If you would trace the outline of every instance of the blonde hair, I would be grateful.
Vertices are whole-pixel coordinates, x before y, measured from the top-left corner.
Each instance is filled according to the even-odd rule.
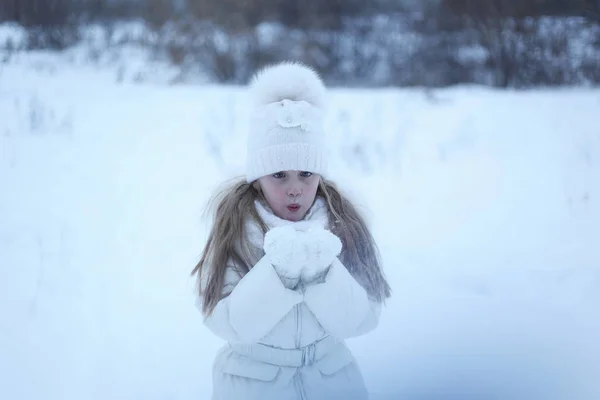
[[[225,273],[228,266],[236,265],[236,272],[243,276],[264,254],[263,250],[254,248],[245,237],[245,225],[249,218],[257,223],[265,234],[268,228],[258,214],[254,202],[257,198],[264,200],[261,190],[244,179],[240,179],[228,184],[211,198],[207,210],[216,204],[211,231],[207,242],[203,250],[200,260],[190,274],[197,274],[199,294],[202,298],[202,310],[205,315],[210,315],[219,301],[228,295],[223,293],[225,281]],[[330,230],[339,237],[343,245],[340,260],[351,274],[367,292],[372,301],[384,302],[391,294],[391,289],[382,271],[379,251],[371,234],[363,218],[352,204],[332,182],[321,179],[316,193],[327,201],[329,213]]]

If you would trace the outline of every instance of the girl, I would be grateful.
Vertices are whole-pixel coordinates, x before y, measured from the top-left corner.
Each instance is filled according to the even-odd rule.
[[[390,288],[382,271],[376,245],[364,221],[355,208],[326,177],[326,155],[324,147],[323,114],[326,87],[312,69],[297,63],[282,63],[265,69],[255,76],[250,91],[253,106],[248,140],[247,169],[245,178],[230,185],[213,199],[217,205],[213,227],[199,262],[191,274],[197,274],[199,286],[198,307],[203,312],[205,325],[214,333],[228,342],[219,352],[213,364],[213,400],[232,399],[308,399],[367,399],[367,393],[361,373],[344,339],[365,334],[377,326],[383,301],[390,296]]]

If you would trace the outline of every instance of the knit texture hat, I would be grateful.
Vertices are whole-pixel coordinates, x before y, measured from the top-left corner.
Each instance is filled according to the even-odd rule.
[[[248,135],[246,177],[247,181],[251,182],[263,176],[286,170],[294,170],[307,171],[324,175],[327,169],[327,159],[325,154],[323,120],[326,91],[324,84],[316,72],[308,66],[299,63],[285,62],[264,68],[255,75],[250,85],[251,116]]]

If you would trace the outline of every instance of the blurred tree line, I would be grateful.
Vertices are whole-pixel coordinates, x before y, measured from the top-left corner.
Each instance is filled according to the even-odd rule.
[[[238,30],[256,26],[265,21],[277,21],[289,27],[298,28],[343,29],[343,20],[348,17],[369,15],[375,13],[402,12],[419,10],[428,12],[430,18],[435,18],[443,24],[457,15],[486,20],[510,17],[519,18],[545,16],[581,16],[600,22],[600,0],[384,0],[177,0],[0,0],[0,21],[14,21],[24,26],[47,27],[61,26],[77,21],[90,21],[124,19],[141,17],[158,26],[174,19],[192,16],[199,19],[212,21],[232,29]]]
[[[468,82],[485,83],[499,87],[577,83],[583,79],[596,83],[600,82],[600,33],[586,40],[587,51],[576,52],[574,35],[584,27],[600,27],[600,0],[271,0],[0,0],[0,22],[15,22],[27,28],[30,33],[29,47],[34,48],[64,48],[78,42],[79,26],[90,23],[111,23],[140,18],[156,31],[175,30],[179,36],[201,40],[163,43],[163,49],[175,63],[183,62],[190,53],[204,52],[202,62],[210,65],[218,81],[243,82],[258,65],[282,59],[298,59],[311,63],[330,81],[344,83],[440,86]],[[267,23],[272,23],[281,28],[267,47],[259,31]],[[213,40],[216,32],[231,42],[229,46],[220,46]],[[235,45],[236,41],[246,43],[243,51]],[[577,23],[555,23],[561,18],[572,21]],[[376,71],[385,78],[370,78]],[[407,31],[419,36],[407,36]]]

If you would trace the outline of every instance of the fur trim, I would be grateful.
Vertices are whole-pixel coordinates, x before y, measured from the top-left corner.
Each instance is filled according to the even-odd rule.
[[[286,99],[296,101],[305,101],[314,106],[321,109],[325,107],[326,99],[326,89],[318,73],[312,68],[297,62],[284,62],[279,64],[266,67],[257,73],[253,78],[250,87],[250,94],[253,106],[258,107],[266,105]]]
[[[312,226],[319,227],[326,229],[329,224],[328,207],[326,201],[321,197],[316,197],[315,202],[305,216],[303,220],[299,221],[290,221],[282,219],[276,216],[268,205],[257,199],[254,202],[255,206],[260,217],[267,226],[268,230],[278,227],[289,225],[294,226],[296,230],[303,230],[303,228],[298,228],[298,225],[306,225],[307,229]],[[264,244],[264,234],[258,224],[253,219],[249,217],[246,223],[246,238],[254,247],[263,249]]]
[[[304,217],[301,221],[291,221],[283,219],[275,215],[271,208],[267,204],[262,201],[257,199],[254,201],[257,212],[269,229],[271,229],[279,226],[294,225],[296,230],[303,230],[305,229],[295,227],[298,225],[308,227],[314,225],[320,227],[325,228],[329,225],[328,206],[323,196],[315,197],[315,201]]]

